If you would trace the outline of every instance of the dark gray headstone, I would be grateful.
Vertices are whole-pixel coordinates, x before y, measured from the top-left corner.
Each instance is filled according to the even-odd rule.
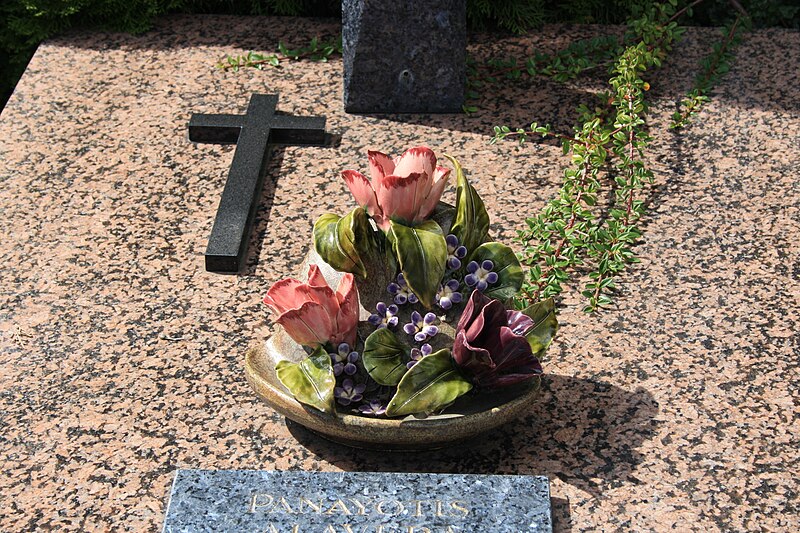
[[[173,485],[163,533],[227,532],[294,533],[462,533],[485,532],[508,533],[534,532],[547,533],[552,531],[549,486],[547,477],[444,474],[340,472],[336,473],[305,472],[178,470]]]
[[[460,112],[464,101],[466,74],[466,0],[397,0],[389,1],[343,0],[344,105],[347,112],[366,113]]]

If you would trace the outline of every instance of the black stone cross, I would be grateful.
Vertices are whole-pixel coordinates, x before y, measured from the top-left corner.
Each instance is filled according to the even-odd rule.
[[[189,137],[192,142],[205,143],[236,143],[236,149],[219,205],[205,255],[206,270],[212,272],[237,273],[243,264],[269,158],[268,144],[319,145],[325,142],[325,117],[298,117],[276,114],[277,95],[253,94],[245,115],[221,114],[193,114],[189,123]]]

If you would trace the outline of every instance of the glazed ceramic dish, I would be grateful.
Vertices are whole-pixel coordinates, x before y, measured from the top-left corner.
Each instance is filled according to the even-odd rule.
[[[342,217],[332,212],[321,215],[313,227],[313,247],[296,277],[279,280],[268,289],[263,303],[274,312],[274,336],[246,352],[246,377],[258,395],[279,413],[317,433],[343,444],[384,449],[430,449],[470,438],[526,415],[537,396],[542,370],[540,359],[558,329],[553,298],[527,303],[523,310],[511,306],[523,283],[524,273],[513,249],[489,237],[489,216],[482,201],[454,158],[448,157],[456,172],[456,205],[438,202],[450,171],[438,165],[430,148],[414,147],[395,160],[379,152],[368,153],[373,182],[357,171],[347,170],[341,174],[360,205]]]
[[[461,398],[443,414],[419,418],[411,416],[400,419],[373,418],[345,414],[329,415],[315,409],[306,407],[299,403],[277,378],[275,367],[278,362],[287,359],[296,363],[308,355],[280,329],[276,334],[265,343],[249,348],[245,360],[246,377],[256,394],[272,408],[289,419],[331,440],[351,446],[392,450],[414,450],[441,447],[447,443],[472,438],[484,432],[526,415],[538,397],[539,379],[534,380],[519,387],[513,387],[492,393]]]

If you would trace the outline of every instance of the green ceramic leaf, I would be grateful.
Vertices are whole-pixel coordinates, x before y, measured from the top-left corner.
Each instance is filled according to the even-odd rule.
[[[363,208],[358,207],[343,217],[329,213],[320,216],[314,225],[313,236],[315,248],[324,261],[339,271],[352,273],[364,278],[368,275],[363,258],[368,258],[377,252],[372,230],[367,215]]]
[[[556,334],[558,327],[558,323],[555,311],[555,306],[553,298],[549,298],[530,306],[521,312],[530,317],[534,322],[535,326],[526,334],[527,339],[532,349],[533,354],[538,357],[542,356]]]
[[[431,308],[446,268],[447,252],[447,245],[441,227],[435,222],[428,220],[414,227],[409,227],[399,223],[392,221],[388,235],[400,268],[408,285],[426,308]]]
[[[382,328],[375,331],[367,337],[362,355],[365,368],[371,377],[379,384],[389,386],[396,386],[407,370],[406,361],[408,360],[406,347],[400,342],[392,331]]]
[[[320,345],[315,352],[299,363],[292,363],[285,360],[279,362],[276,366],[276,372],[279,379],[299,402],[316,408],[326,413],[334,413],[334,395],[335,379],[329,354]]]
[[[512,297],[519,291],[524,279],[524,275],[518,259],[511,248],[498,242],[489,242],[481,245],[468,257],[468,261],[475,261],[479,263],[488,259],[494,263],[493,271],[497,273],[499,278],[497,283],[491,285],[483,292],[488,297],[501,300],[506,300]]]
[[[488,239],[489,223],[489,217],[482,200],[476,191],[467,181],[462,168],[455,158],[445,155],[451,162],[455,168],[457,185],[456,200],[456,214],[450,232],[459,239],[459,243],[471,251]]]
[[[421,413],[430,413],[441,409],[450,404],[460,396],[471,390],[472,384],[459,373],[452,361],[450,350],[442,349],[428,356],[424,357],[405,374],[398,384],[397,392],[388,405],[386,413],[389,417]]]

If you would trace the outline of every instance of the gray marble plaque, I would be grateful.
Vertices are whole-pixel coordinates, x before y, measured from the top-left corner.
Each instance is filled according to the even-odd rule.
[[[552,532],[548,478],[535,476],[516,476],[406,473],[238,471],[234,470],[177,470],[165,519],[164,533],[225,532],[268,533],[407,533]]]

